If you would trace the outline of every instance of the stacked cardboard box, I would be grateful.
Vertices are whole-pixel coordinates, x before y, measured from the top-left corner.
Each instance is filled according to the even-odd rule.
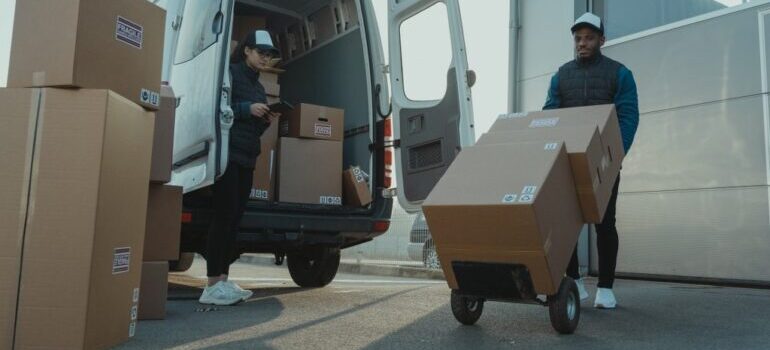
[[[334,205],[342,205],[342,149],[344,118],[344,111],[340,109],[303,103],[297,106],[289,113],[281,117],[280,123],[279,158],[277,189],[278,200],[282,202]]]
[[[345,205],[351,207],[364,207],[368,205],[372,202],[372,194],[369,188],[368,181],[368,175],[357,166],[352,166],[343,173],[343,196]]]
[[[501,298],[518,296],[528,291],[532,294],[554,294],[557,290],[576,243],[581,226],[586,222],[601,222],[624,154],[614,105],[606,105],[508,115],[502,116],[480,140],[477,145],[463,150],[430,194],[423,207],[449,286],[464,292]]]
[[[0,234],[2,267],[0,273],[0,348],[72,348],[99,349],[114,346],[134,335],[138,315],[139,291],[147,214],[148,182],[156,178],[156,164],[171,163],[152,154],[155,117],[153,112],[160,106],[160,75],[162,62],[165,13],[158,7],[144,0],[113,1],[108,4],[97,0],[43,0],[19,2],[16,7],[8,84],[9,88],[0,90],[0,133],[0,161],[3,165],[0,193]],[[158,121],[158,129],[168,133],[168,120]]]
[[[260,138],[261,146],[261,153],[258,157],[253,176],[253,183],[252,187],[251,198],[256,200],[273,201],[275,196],[277,152],[279,133],[279,123],[275,120]],[[283,70],[272,68],[267,68],[260,71],[259,80],[265,89],[267,96],[267,103],[268,105],[280,102],[280,87],[278,83],[278,79]]]

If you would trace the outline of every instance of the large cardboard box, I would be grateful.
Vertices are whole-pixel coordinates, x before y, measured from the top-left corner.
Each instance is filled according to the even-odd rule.
[[[183,191],[182,187],[158,184],[150,184],[147,208],[146,228],[144,238],[144,246],[143,261],[162,261],[177,260],[179,256]]]
[[[531,289],[538,294],[554,294],[557,290],[576,244],[583,221],[568,157],[562,141],[553,147],[541,142],[477,146],[464,149],[458,156],[422,205],[449,287],[468,293],[504,297],[505,288],[513,288],[519,284],[512,276],[521,275],[523,282],[531,277]]]
[[[344,110],[334,108],[303,103],[295,106],[292,111],[281,117],[280,135],[284,137],[317,139],[322,140],[342,141],[344,136]]]
[[[476,145],[488,145],[519,142],[540,141],[554,148],[557,142],[565,142],[583,214],[584,220],[589,223],[601,223],[609,201],[614,183],[609,178],[608,169],[603,169],[602,165],[605,155],[597,126],[591,124],[565,128],[539,128],[527,130],[486,133],[477,141]]]
[[[126,0],[114,1],[92,0],[36,0],[32,1],[19,1],[16,5],[11,52],[7,85],[11,87],[71,87],[109,89],[149,109],[157,109],[159,104],[165,28],[165,11],[145,0]]]
[[[254,171],[252,189],[250,198],[260,200],[273,201],[275,194],[275,190],[277,159],[278,134],[279,122],[273,122],[263,134],[260,138],[261,146],[261,152],[257,159]]]
[[[603,161],[602,166],[610,169],[610,172],[619,172],[625,154],[618,120],[614,104],[590,106],[519,113],[503,115],[492,125],[489,132],[496,132],[516,130],[528,130],[540,128],[569,128],[586,124],[598,126],[601,139],[607,158]],[[611,178],[611,183],[616,179]]]
[[[168,293],[168,280],[169,266],[168,261],[157,261],[153,262],[143,262],[140,291],[140,300],[138,310],[138,320],[158,320],[165,319],[166,315],[166,305]]]
[[[333,205],[342,205],[342,142],[292,138],[283,137],[279,140],[279,159],[277,191],[278,201],[282,202]]]
[[[21,254],[24,226],[26,222],[34,136],[37,120],[36,112],[39,101],[39,89],[0,89],[0,126],[0,186],[0,349],[11,349],[14,331]]]
[[[168,183],[171,179],[174,135],[176,100],[173,90],[170,86],[165,85],[161,87],[161,103],[160,108],[156,113],[153,146],[152,162],[150,180],[156,183]]]
[[[32,111],[38,118],[30,183],[29,212],[24,238],[15,344],[15,349],[104,349],[125,341],[135,332],[150,169],[154,114],[109,90],[79,90],[43,89],[38,112]]]
[[[269,81],[265,80],[264,81],[260,79],[260,82],[263,86],[265,90],[266,95],[269,96],[276,97],[280,96],[280,85],[277,84]]]
[[[346,206],[355,207],[364,207],[368,205],[372,202],[372,195],[367,182],[365,173],[358,167],[351,167],[343,172],[343,198]]]

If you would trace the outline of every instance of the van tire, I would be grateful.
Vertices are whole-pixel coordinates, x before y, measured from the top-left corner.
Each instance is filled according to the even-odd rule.
[[[169,261],[169,271],[174,272],[183,272],[188,270],[192,265],[195,257],[195,253],[187,252],[181,252],[178,260]]]
[[[339,249],[322,248],[320,251],[313,252],[316,254],[298,253],[287,254],[287,263],[289,271],[293,281],[299,286],[305,288],[319,288],[328,285],[335,277],[339,267],[340,261],[340,253]]]

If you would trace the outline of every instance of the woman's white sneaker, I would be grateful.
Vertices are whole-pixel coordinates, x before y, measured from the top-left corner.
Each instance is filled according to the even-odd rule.
[[[612,309],[616,308],[617,303],[612,289],[604,288],[598,288],[596,297],[594,305],[595,308],[604,309]]]
[[[249,299],[253,294],[253,292],[249,290],[246,290],[242,288],[237,284],[231,281],[226,281],[228,282],[225,282],[228,286],[235,294],[240,296],[241,300],[245,301]]]
[[[214,285],[205,288],[199,300],[199,303],[204,304],[222,306],[234,305],[242,301],[241,295],[235,292],[231,287],[227,285],[227,282],[220,281]]]

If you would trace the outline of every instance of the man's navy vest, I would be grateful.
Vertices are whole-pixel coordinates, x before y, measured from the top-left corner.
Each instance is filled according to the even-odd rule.
[[[622,64],[600,54],[593,60],[586,62],[579,62],[575,60],[569,62],[560,67],[558,72],[560,100],[561,108],[607,104],[613,103],[617,89],[618,71]]]

